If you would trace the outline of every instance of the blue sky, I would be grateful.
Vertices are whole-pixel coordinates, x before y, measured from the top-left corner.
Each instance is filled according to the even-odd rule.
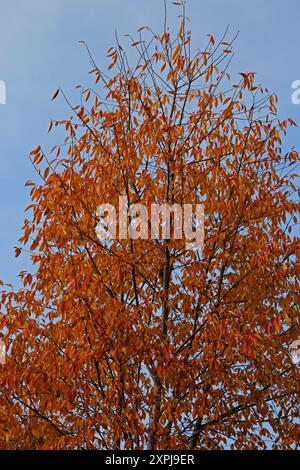
[[[6,83],[7,93],[5,105],[0,105],[0,204],[1,214],[0,247],[0,278],[6,282],[15,282],[19,271],[29,266],[25,257],[15,259],[13,249],[21,233],[21,228],[24,217],[24,209],[29,203],[28,190],[24,186],[25,180],[36,178],[27,154],[39,144],[49,150],[54,144],[53,137],[46,134],[50,118],[65,118],[71,113],[62,99],[49,101],[54,91],[60,85],[72,99],[76,97],[74,90],[76,85],[90,83],[87,74],[90,68],[88,57],[79,40],[87,41],[95,59],[100,64],[106,62],[106,51],[114,42],[115,28],[120,38],[127,33],[134,34],[140,26],[147,25],[161,33],[163,22],[163,0],[50,0],[0,0],[0,79]],[[243,71],[256,71],[258,81],[279,95],[279,110],[281,119],[290,116],[300,125],[300,105],[293,105],[291,101],[291,82],[300,79],[300,60],[299,56],[300,30],[299,24],[300,4],[298,0],[189,0],[187,4],[187,13],[191,20],[194,48],[204,43],[207,32],[219,37],[229,23],[231,33],[240,32],[235,45],[236,52],[231,69],[232,74]],[[300,147],[299,129],[293,128],[288,135],[286,145]],[[175,28],[178,9],[168,0],[169,9],[169,22],[171,29]]]

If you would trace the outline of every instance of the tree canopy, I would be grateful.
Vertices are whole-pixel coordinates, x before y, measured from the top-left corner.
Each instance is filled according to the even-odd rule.
[[[39,449],[261,449],[268,447],[287,449],[298,447],[299,433],[296,420],[299,415],[299,371],[291,359],[289,345],[299,337],[299,258],[297,166],[300,158],[296,150],[282,151],[282,141],[292,120],[280,121],[276,111],[277,97],[255,82],[255,74],[243,72],[234,79],[228,74],[234,39],[208,37],[206,47],[194,49],[184,10],[176,35],[166,26],[160,35],[145,27],[140,29],[137,38],[129,37],[130,51],[118,41],[108,52],[110,63],[107,70],[102,70],[95,62],[86,43],[96,84],[88,89],[80,88],[80,104],[73,106],[62,89],[56,91],[52,99],[64,97],[72,115],[63,121],[50,121],[49,132],[59,126],[65,130],[65,141],[54,148],[49,157],[40,145],[29,155],[38,176],[35,182],[29,181],[31,204],[16,253],[29,252],[33,265],[31,272],[20,272],[22,286],[15,290],[8,286],[2,286],[0,328],[7,351],[6,363],[0,366],[0,447]],[[204,244],[201,250],[187,250],[184,239],[114,239],[109,244],[100,241],[96,234],[97,208],[102,203],[118,204],[119,196],[126,196],[128,207],[135,203],[204,204],[205,218]]]

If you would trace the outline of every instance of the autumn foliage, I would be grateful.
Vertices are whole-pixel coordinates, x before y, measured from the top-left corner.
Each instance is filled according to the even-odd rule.
[[[4,449],[221,449],[296,448],[300,439],[296,421],[299,410],[299,370],[291,361],[289,346],[299,335],[299,238],[297,234],[299,206],[296,173],[299,157],[295,149],[284,152],[281,141],[293,120],[279,121],[276,109],[277,97],[255,83],[255,73],[242,73],[233,80],[228,73],[234,46],[226,34],[220,41],[209,35],[206,45],[199,49],[192,45],[187,18],[183,14],[174,37],[166,26],[162,34],[155,34],[148,28],[141,28],[136,39],[129,37],[129,54],[119,42],[108,51],[109,70],[100,69],[89,50],[95,84],[89,89],[80,88],[80,105],[72,106],[62,89],[56,92],[54,98],[65,99],[73,115],[68,120],[50,122],[49,131],[61,126],[65,131],[66,139],[47,156],[39,145],[30,156],[37,174],[36,182],[27,181],[31,202],[16,255],[28,251],[33,264],[32,272],[21,272],[22,287],[16,290],[2,285],[0,330],[7,349],[6,365],[0,365],[0,447]],[[100,242],[95,232],[97,207],[102,203],[118,204],[119,195],[125,195],[129,206],[134,203],[205,203],[205,242],[201,251],[186,250],[184,240],[117,240],[109,244]]]

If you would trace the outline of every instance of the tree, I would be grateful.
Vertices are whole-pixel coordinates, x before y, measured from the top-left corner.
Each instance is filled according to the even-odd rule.
[[[163,34],[155,34],[148,28],[140,28],[137,41],[129,37],[138,62],[130,66],[128,55],[118,41],[108,52],[111,62],[106,73],[97,66],[86,44],[95,78],[95,90],[81,89],[81,105],[72,106],[62,90],[58,90],[72,108],[71,119],[49,123],[64,127],[66,135],[64,143],[55,147],[50,159],[39,145],[30,156],[41,182],[29,181],[32,215],[25,222],[16,255],[28,250],[33,264],[32,273],[21,271],[22,288],[3,287],[1,329],[8,353],[0,374],[0,430],[1,448],[81,449],[143,449],[262,449],[271,439],[273,448],[296,448],[300,439],[295,418],[299,412],[299,373],[290,356],[289,345],[299,336],[299,237],[292,228],[298,224],[299,203],[295,169],[300,159],[295,149],[284,154],[280,140],[293,120],[281,121],[277,116],[275,95],[255,83],[255,73],[241,73],[236,84],[228,74],[233,42],[226,33],[218,42],[210,35],[203,50],[194,51],[183,6],[178,33],[173,38],[165,25]],[[166,239],[128,239],[99,240],[95,231],[98,205],[108,203],[118,207],[120,196],[125,196],[128,207],[140,202],[149,208],[152,203],[205,204],[205,240],[201,250],[186,249],[185,241],[170,236]]]

